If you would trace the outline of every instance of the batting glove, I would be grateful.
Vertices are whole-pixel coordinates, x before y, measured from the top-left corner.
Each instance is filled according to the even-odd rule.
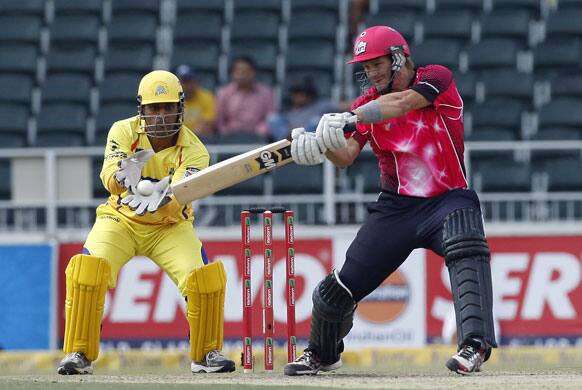
[[[314,133],[306,132],[304,128],[296,128],[292,130],[291,137],[292,135],[291,151],[292,157],[295,162],[300,165],[315,165],[323,163],[325,159],[324,153],[319,146]]]
[[[355,123],[357,118],[353,113],[347,112],[342,113],[332,113],[323,115],[320,120],[316,130],[316,138],[320,148],[333,151],[347,147],[347,141],[344,135],[344,126],[349,123]]]

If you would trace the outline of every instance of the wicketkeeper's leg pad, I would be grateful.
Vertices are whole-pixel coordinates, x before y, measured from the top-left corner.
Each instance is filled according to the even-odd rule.
[[[214,262],[195,269],[189,276],[186,285],[185,293],[187,298],[187,318],[190,330],[190,354],[192,361],[201,362],[209,351],[222,349],[224,332],[224,306],[226,283],[226,274],[222,262]]]
[[[490,263],[490,254],[483,227],[481,211],[470,208],[455,210],[445,218],[443,233],[443,243],[445,254],[445,260],[449,273],[456,315],[458,343],[460,347],[471,337],[480,337],[491,347],[496,347],[492,310],[492,285]]]
[[[106,292],[111,270],[109,264],[105,259],[95,256],[79,254],[72,257],[69,262],[66,269],[65,330],[63,348],[64,353],[83,352],[89,361],[94,361],[98,358],[102,315],[103,315]]]

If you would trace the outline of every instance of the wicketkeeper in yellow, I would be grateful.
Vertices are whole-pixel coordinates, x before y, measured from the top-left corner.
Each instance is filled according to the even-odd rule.
[[[168,274],[186,298],[187,318],[189,323],[191,367],[192,372],[230,372],[235,370],[235,364],[220,353],[223,342],[224,302],[226,276],[222,262],[208,263],[205,253],[193,227],[193,211],[190,204],[180,205],[169,192],[170,183],[209,166],[209,153],[194,133],[183,125],[184,94],[178,78],[170,72],[157,70],[143,76],[138,89],[138,115],[114,123],[109,132],[100,178],[110,194],[108,201],[97,208],[96,221],[84,244],[83,253],[72,257],[66,269],[66,319],[63,351],[67,354],[58,367],[58,374],[92,374],[92,361],[98,358],[101,325],[106,289],[115,287],[119,269],[134,256],[143,255],[152,259]],[[149,194],[137,191],[138,185],[143,179],[153,182],[153,192]]]

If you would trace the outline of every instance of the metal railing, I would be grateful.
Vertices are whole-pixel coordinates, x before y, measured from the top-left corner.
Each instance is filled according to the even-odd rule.
[[[81,157],[89,159],[99,158],[104,151],[99,147],[84,148],[20,149],[0,149],[0,160],[41,159],[46,192],[42,201],[24,201],[13,196],[11,200],[0,200],[0,233],[15,237],[37,233],[44,240],[58,239],[62,240],[80,230],[86,232],[94,222],[94,208],[105,200],[91,197],[79,199],[59,199],[59,180],[57,166],[62,157]],[[239,211],[244,207],[266,205],[280,205],[297,210],[300,221],[307,224],[326,225],[361,223],[365,217],[365,204],[377,198],[377,193],[364,193],[351,186],[341,186],[341,176],[347,174],[339,171],[328,161],[321,166],[312,169],[323,169],[323,180],[320,194],[303,194],[299,185],[296,194],[278,195],[272,191],[272,177],[265,177],[265,186],[269,188],[263,195],[216,195],[194,202],[197,218],[197,225],[210,226],[225,226],[236,225]],[[535,190],[530,192],[508,193],[479,193],[486,220],[490,222],[541,224],[551,222],[582,223],[582,192],[551,192]],[[518,141],[514,142],[466,142],[466,163],[469,178],[471,169],[471,154],[478,151],[512,151],[517,159],[529,160],[529,153],[537,150],[578,151],[582,154],[582,141]],[[254,148],[260,145],[207,145],[215,163],[218,155],[237,154]],[[30,172],[13,172],[13,175],[28,175]],[[371,153],[368,147],[364,152]]]

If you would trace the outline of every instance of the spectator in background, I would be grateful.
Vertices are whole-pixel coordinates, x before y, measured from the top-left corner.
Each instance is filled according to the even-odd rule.
[[[290,135],[291,128],[303,127],[307,131],[315,131],[317,125],[321,116],[328,112],[333,112],[338,109],[338,105],[333,103],[328,99],[320,98],[312,77],[307,77],[299,82],[292,85],[289,90],[290,106],[287,110],[281,113],[275,113],[269,116],[270,137],[274,140],[286,138]]]
[[[212,92],[200,86],[200,84],[192,67],[186,64],[176,67],[176,74],[180,80],[184,90],[185,97],[184,116],[183,120],[184,124],[198,136],[207,137],[215,134],[216,111],[215,98]]]
[[[234,59],[230,67],[231,82],[218,90],[217,96],[218,118],[217,126],[219,135],[238,133],[252,133],[268,138],[267,116],[274,111],[274,99],[272,89],[256,80],[256,64],[251,58],[242,56]]]

